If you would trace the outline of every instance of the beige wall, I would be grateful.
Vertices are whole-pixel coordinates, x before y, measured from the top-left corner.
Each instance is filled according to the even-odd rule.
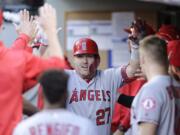
[[[149,4],[141,2],[137,2],[136,0],[47,0],[47,2],[53,5],[57,10],[58,18],[58,25],[64,27],[64,22],[65,12],[74,11],[108,11],[131,10],[156,10],[161,10],[165,7],[163,5],[155,4]],[[59,35],[60,38],[63,45],[64,45],[64,28]]]

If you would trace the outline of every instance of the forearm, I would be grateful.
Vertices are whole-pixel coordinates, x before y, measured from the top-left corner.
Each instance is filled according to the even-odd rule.
[[[128,78],[131,78],[136,77],[134,75],[137,69],[140,67],[139,62],[138,60],[131,60],[129,63],[129,64],[126,69],[126,73]]]
[[[129,79],[130,78],[134,77],[134,75],[137,70],[140,66],[139,57],[139,49],[137,48],[132,47],[131,50],[131,57],[129,63],[129,64],[126,69],[126,73]]]
[[[55,8],[54,8],[50,5],[49,4],[45,4],[44,6],[40,8],[39,12],[40,16],[39,20],[42,27],[47,37],[48,43],[48,45],[47,52],[45,52],[47,57],[53,56],[61,58],[61,59],[64,58],[63,52],[62,48],[58,39],[57,32],[56,27],[57,29],[57,19],[56,12]]]
[[[48,43],[48,47],[46,52],[44,53],[46,53],[46,57],[55,56],[56,57],[63,58],[64,56],[62,48],[60,43],[58,39],[58,37],[56,33],[56,31],[52,31],[47,33]]]
[[[146,21],[139,18],[135,20],[134,20],[129,28],[130,31],[128,39],[129,39],[129,43],[131,50],[131,58],[130,63],[127,69],[127,76],[131,78],[132,77],[134,77],[134,73],[136,72],[139,67],[139,44],[140,40],[141,40],[145,37],[149,35],[151,35],[155,33],[155,32],[152,27],[148,24],[147,25]]]

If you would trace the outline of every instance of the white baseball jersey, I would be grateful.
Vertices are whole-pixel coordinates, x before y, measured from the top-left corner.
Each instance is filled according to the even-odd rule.
[[[173,90],[170,87],[172,83],[172,78],[166,75],[161,75],[155,77],[149,81],[145,84],[143,86],[135,98],[132,104],[131,114],[131,119],[132,133],[133,135],[137,135],[138,133],[138,125],[140,122],[144,122],[151,123],[157,125],[157,135],[174,135],[175,111],[175,102],[173,94]]]
[[[117,88],[119,88],[122,83],[121,68],[111,68],[113,69],[109,69],[102,71],[98,70],[95,77],[89,82],[87,82],[80,77],[76,72],[75,70],[67,70],[67,73],[70,74],[69,85],[68,84],[69,95],[67,103],[67,109],[79,115],[87,118],[93,121],[94,125],[96,125],[98,129],[98,135],[109,135],[110,133],[110,128],[111,122],[112,112],[116,98],[117,98],[116,92]]]
[[[54,109],[52,110],[45,110],[36,114],[33,116],[21,122],[15,129],[13,133],[13,135],[99,135],[97,134],[97,130],[96,128],[91,121],[82,117],[78,116],[73,113],[63,109]]]

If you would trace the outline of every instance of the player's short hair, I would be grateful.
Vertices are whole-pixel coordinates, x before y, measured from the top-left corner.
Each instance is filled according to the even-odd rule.
[[[54,104],[60,102],[67,93],[67,85],[69,76],[64,71],[55,69],[50,69],[52,70],[48,70],[43,73],[39,78],[39,82],[42,87],[44,95],[47,100],[50,104]],[[64,102],[63,100],[62,102]]]
[[[163,39],[157,38],[159,37],[152,35],[154,36],[148,36],[144,38],[144,39],[140,41],[140,50],[141,50],[147,54],[149,58],[153,60],[155,62],[163,66],[168,66],[168,61],[167,48],[167,44]]]

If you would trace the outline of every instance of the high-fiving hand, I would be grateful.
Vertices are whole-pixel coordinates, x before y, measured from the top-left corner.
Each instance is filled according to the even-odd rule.
[[[28,12],[25,8],[24,10],[20,11],[19,16],[20,14],[20,21],[19,25],[14,26],[16,27],[16,30],[18,34],[23,34],[21,33],[28,35],[30,37],[30,41],[32,41],[36,35],[37,33],[37,25],[34,20],[34,17],[30,15],[29,10]]]

